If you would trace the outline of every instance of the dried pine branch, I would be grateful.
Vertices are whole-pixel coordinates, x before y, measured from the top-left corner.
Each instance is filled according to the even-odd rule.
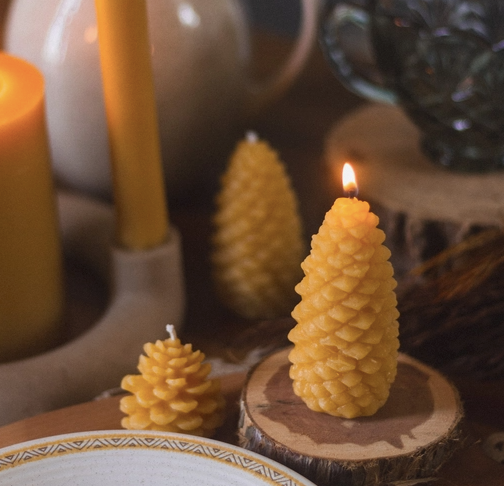
[[[418,277],[414,283],[398,292],[401,328],[401,350],[449,373],[472,375],[476,378],[500,378],[504,376],[504,231],[491,229],[477,234],[431,259],[413,272]]]

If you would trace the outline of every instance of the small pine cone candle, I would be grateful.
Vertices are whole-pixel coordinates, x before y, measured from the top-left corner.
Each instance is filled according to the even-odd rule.
[[[369,211],[368,203],[352,198],[338,198],[327,214],[318,234],[313,236],[311,253],[302,264],[305,276],[295,289],[301,296],[301,302],[294,308],[292,315],[297,323],[287,336],[295,345],[289,355],[291,376],[294,391],[312,410],[346,418],[372,415],[387,401],[390,387],[396,376],[398,348],[398,315],[392,264],[388,260],[391,252],[382,244],[385,238],[383,231],[377,228],[378,217]]]
[[[215,230],[212,255],[213,275],[218,293],[224,304],[243,317],[251,319],[266,319],[289,315],[298,300],[294,287],[302,278],[301,262],[304,254],[301,225],[296,199],[284,167],[275,151],[265,142],[259,141],[254,133],[249,133],[246,139],[239,143],[232,157],[228,168],[222,179],[222,188],[217,197],[217,210],[214,218]]]
[[[122,419],[121,425],[126,429],[143,430],[154,430],[184,433],[211,438],[216,428],[223,424],[225,402],[220,390],[220,381],[206,379],[212,367],[209,363],[202,363],[206,355],[198,351],[193,351],[191,343],[183,345],[176,336],[173,326],[166,326],[171,338],[164,341],[159,340],[155,343],[148,343],[143,347],[146,355],[141,355],[138,368],[142,375],[127,375],[122,380],[121,387],[132,394],[122,398],[120,402],[120,410],[128,416]]]

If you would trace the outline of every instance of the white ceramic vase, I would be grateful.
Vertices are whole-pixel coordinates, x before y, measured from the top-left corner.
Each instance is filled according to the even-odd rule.
[[[248,108],[259,106],[285,89],[301,69],[316,36],[318,0],[303,0],[303,20],[297,44],[273,81],[260,90],[248,80],[248,70],[251,59],[247,17],[240,0],[147,0],[147,6],[151,32],[152,54],[164,168],[169,197],[176,197],[220,171],[240,129]],[[46,98],[49,135],[55,173],[59,183],[70,188],[101,196],[109,196],[111,191],[108,142],[102,91],[94,0],[12,0],[5,27],[5,49],[12,54],[24,58],[39,67],[46,78]]]

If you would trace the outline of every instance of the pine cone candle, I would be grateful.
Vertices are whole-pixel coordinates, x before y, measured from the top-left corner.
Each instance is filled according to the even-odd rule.
[[[225,304],[239,315],[251,319],[264,319],[289,315],[298,299],[293,287],[302,279],[301,263],[304,253],[301,226],[296,199],[284,167],[277,155],[266,142],[259,141],[254,133],[249,133],[246,139],[239,143],[232,157],[228,168],[222,179],[222,188],[217,197],[217,210],[214,220],[216,229],[213,239],[213,249],[212,258],[214,279],[219,296]]]
[[[126,414],[121,423],[124,428],[138,430],[154,430],[184,433],[211,438],[216,428],[223,424],[225,402],[220,390],[220,381],[206,379],[212,367],[209,363],[202,363],[206,355],[198,351],[193,351],[191,343],[183,345],[176,336],[173,326],[166,326],[171,338],[164,341],[159,340],[155,343],[148,343],[143,347],[147,356],[141,355],[138,368],[142,375],[127,375],[122,380],[121,387],[133,394],[122,398],[120,402],[120,410]]]
[[[338,198],[327,214],[318,234],[313,236],[311,253],[302,264],[305,276],[295,289],[301,296],[301,302],[294,308],[292,315],[297,323],[287,336],[295,345],[289,355],[294,391],[312,410],[346,418],[373,415],[386,401],[397,371],[398,339],[398,315],[392,264],[388,260],[391,252],[382,244],[385,238],[383,231],[377,228],[378,217],[369,211],[369,203],[353,198]]]

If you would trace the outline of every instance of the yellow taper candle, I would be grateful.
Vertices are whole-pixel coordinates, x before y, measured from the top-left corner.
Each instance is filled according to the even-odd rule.
[[[40,351],[49,346],[55,337],[63,306],[62,260],[55,199],[46,130],[44,100],[44,78],[37,68],[26,62],[1,52],[0,55],[0,362],[20,358]]]
[[[144,0],[135,0],[130,2],[95,0],[98,26],[101,66],[111,153],[114,197],[117,216],[117,235],[119,244],[130,249],[144,249],[156,246],[166,239],[168,231],[168,220],[161,157],[151,60],[146,4]]]
[[[318,233],[313,236],[311,253],[302,264],[305,276],[295,289],[301,296],[301,302],[294,308],[292,315],[297,323],[288,336],[295,346],[288,356],[292,364],[290,370],[294,391],[312,410],[346,418],[372,415],[387,401],[390,387],[396,376],[398,349],[398,315],[392,264],[388,260],[391,252],[382,244],[385,238],[384,232],[377,228],[378,217],[369,210],[369,204],[354,197],[357,191],[356,183],[352,179],[346,189],[350,197],[338,198],[327,213]]]

